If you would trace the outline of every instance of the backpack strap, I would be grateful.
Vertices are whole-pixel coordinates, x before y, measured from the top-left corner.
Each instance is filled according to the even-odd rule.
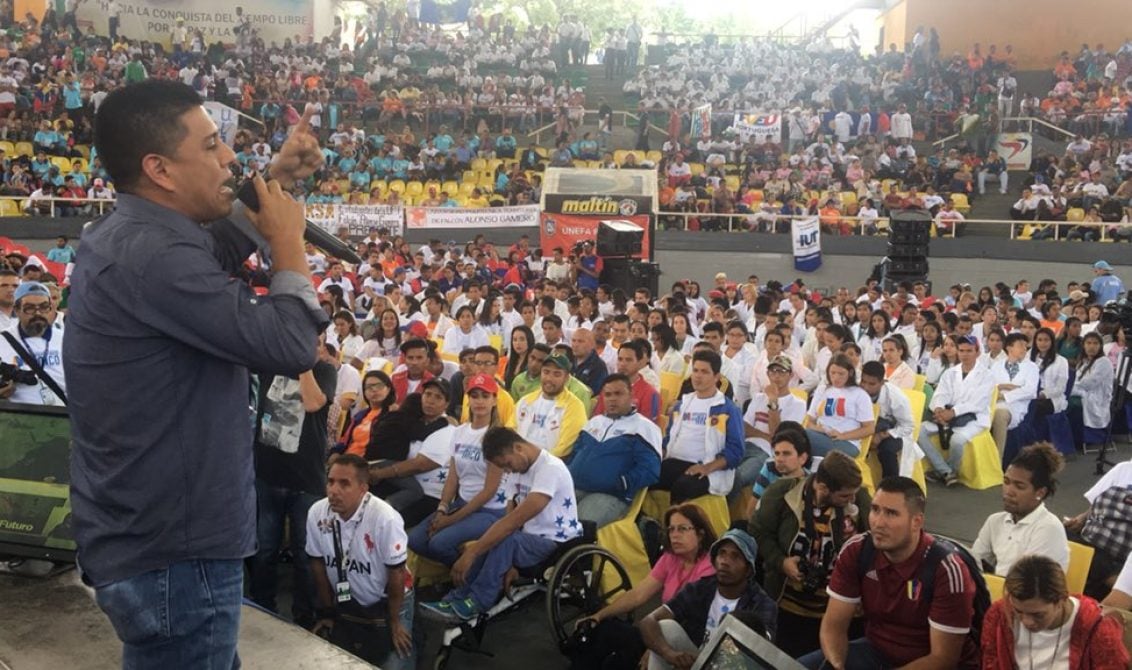
[[[928,602],[932,601],[936,570],[943,560],[956,551],[955,547],[947,540],[936,537],[927,552],[917,572],[917,578],[921,583],[922,593],[921,598]]]
[[[858,558],[857,573],[858,581],[862,581],[874,562],[876,551],[871,532],[865,532]]]

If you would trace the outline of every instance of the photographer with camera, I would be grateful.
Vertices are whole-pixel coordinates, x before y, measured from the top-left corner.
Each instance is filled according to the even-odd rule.
[[[798,657],[819,649],[821,620],[828,604],[826,589],[833,562],[845,541],[868,528],[869,495],[862,487],[862,474],[853,458],[834,450],[823,459],[814,474],[804,479],[787,478],[778,480],[766,489],[758,509],[750,524],[750,532],[756,539],[763,562],[767,593],[778,601],[778,629],[792,632],[777,639],[776,644],[791,656]]]
[[[0,333],[0,398],[13,402],[40,405],[64,405],[65,387],[62,354],[63,328],[55,324],[56,313],[50,292],[44,284],[29,281],[19,285],[14,294],[14,312],[18,321]]]

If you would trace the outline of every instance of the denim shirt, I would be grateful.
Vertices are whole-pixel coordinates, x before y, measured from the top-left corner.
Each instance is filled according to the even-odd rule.
[[[230,277],[256,246],[237,228],[248,225],[241,215],[203,227],[175,211],[136,196],[120,193],[115,211],[86,227],[73,273],[64,355],[73,438],[71,461],[73,523],[81,565],[88,581],[97,587],[190,559],[240,559],[255,549],[255,503],[252,424],[249,407],[249,371],[294,376],[315,366],[317,336],[327,320],[317,304],[309,278],[294,272],[277,272],[272,280],[270,296],[259,297],[243,282]]]

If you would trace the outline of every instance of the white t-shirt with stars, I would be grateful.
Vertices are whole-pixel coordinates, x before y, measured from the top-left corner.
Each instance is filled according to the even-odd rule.
[[[452,464],[459,481],[459,498],[466,503],[477,495],[483,490],[487,469],[487,461],[483,458],[482,439],[488,427],[474,429],[470,423],[461,425],[455,429],[452,445]],[[483,509],[501,509],[506,507],[508,476],[505,474],[495,495],[483,505]]]
[[[717,591],[710,606],[703,640],[708,641],[716,628],[720,625],[727,614],[735,610],[739,599],[728,599],[724,597]]]
[[[710,411],[713,405],[714,397],[703,399],[693,395],[690,400],[681,407],[681,428],[677,439],[669,442],[667,458],[695,462],[702,461],[707,427]]]
[[[518,505],[531,493],[539,493],[549,497],[549,502],[540,512],[524,524],[522,531],[559,542],[570,540],[581,535],[582,527],[578,518],[573,480],[567,467],[561,459],[546,451],[541,451],[526,473],[513,474],[511,489]]]
[[[453,437],[456,429],[452,426],[446,426],[432,433],[422,441],[414,441],[409,444],[409,459],[422,455],[441,467],[421,473],[415,475],[425,495],[430,497],[439,499],[442,493],[452,455]]]

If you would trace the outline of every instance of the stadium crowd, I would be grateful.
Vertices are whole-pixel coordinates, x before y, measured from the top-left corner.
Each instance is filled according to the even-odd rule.
[[[251,598],[274,611],[283,553],[295,572],[291,618],[385,667],[412,667],[414,627],[473,620],[496,604],[509,569],[540,564],[591,525],[620,522],[639,495],[665,501],[638,541],[660,536],[648,577],[625,598],[642,603],[663,591],[665,604],[634,627],[619,618],[623,604],[594,613],[589,652],[612,659],[606,667],[633,667],[643,653],[682,668],[732,609],[808,666],[859,667],[845,653],[894,664],[926,657],[950,667],[991,667],[1032,653],[1090,655],[1095,668],[1122,667],[1127,660],[1116,621],[1101,615],[1095,600],[1129,605],[1127,546],[1117,492],[1127,491],[1130,464],[1121,464],[1087,496],[1092,508],[1063,524],[1041,501],[1055,492],[1062,459],[1104,442],[1110,422],[1126,430],[1129,412],[1109,412],[1114,373],[1124,351],[1123,331],[1100,308],[1125,289],[1106,261],[1096,262],[1091,280],[1060,286],[1049,280],[979,288],[957,285],[934,297],[921,282],[884,290],[874,281],[824,294],[752,275],[736,283],[720,273],[706,290],[694,281],[676,281],[663,296],[638,287],[632,296],[599,282],[602,261],[587,242],[576,257],[557,250],[545,261],[524,236],[504,250],[479,236],[463,247],[434,240],[417,249],[379,229],[364,241],[367,262],[351,268],[311,247],[307,258],[331,325],[321,339],[318,364],[297,378],[261,378],[255,408],[259,551],[249,562]],[[60,354],[66,333],[65,303],[41,259],[14,252],[0,274],[6,329],[47,352],[45,371],[64,387]],[[923,462],[931,478],[946,486],[1004,484],[1004,512],[990,516],[970,551],[925,532]],[[866,567],[894,564],[923,575],[930,597],[903,601],[896,621],[882,589],[859,579]],[[1005,577],[1005,592],[1035,608],[1023,615],[986,597],[985,583]],[[59,402],[42,384],[8,386],[2,395],[25,402]],[[1072,566],[1070,539],[1094,547],[1091,567]],[[62,238],[47,258],[56,268],[73,260],[74,251]],[[348,583],[351,602],[335,605],[334,584]],[[863,638],[852,620],[858,603],[868,624]],[[399,623],[375,629],[360,621],[378,617]],[[438,574],[441,585],[418,583],[424,574]],[[1052,640],[1065,633],[1068,652]],[[341,525],[340,541],[326,530]]]
[[[385,668],[412,667],[424,619],[450,624],[476,620],[498,603],[513,569],[540,565],[591,527],[619,523],[642,497],[658,503],[638,539],[652,558],[631,593],[581,622],[595,633],[577,653],[600,658],[604,667],[686,667],[728,615],[740,617],[808,667],[1022,667],[1126,667],[1120,624],[1097,605],[1132,606],[1132,548],[1126,526],[1132,463],[1119,464],[1085,496],[1090,508],[1063,522],[1045,507],[1065,458],[1107,442],[1110,424],[1128,430],[1128,406],[1109,411],[1115,373],[1125,352],[1124,333],[1102,307],[1125,291],[1108,262],[1097,261],[1087,282],[951,287],[935,297],[924,283],[848,286],[823,294],[794,283],[716,275],[710,287],[680,280],[661,296],[639,287],[631,295],[600,282],[602,261],[589,241],[577,252],[535,249],[525,237],[498,247],[480,235],[464,246],[433,240],[415,250],[403,238],[375,228],[358,243],[365,262],[353,268],[310,247],[306,258],[331,325],[320,340],[316,367],[300,375],[256,378],[254,399],[258,551],[248,560],[250,598],[276,611],[282,555],[294,572],[291,619]],[[117,36],[110,47],[64,18],[29,19],[4,43],[10,58],[0,71],[0,105],[8,105],[7,138],[45,150],[5,162],[6,177],[49,156],[63,158],[96,189],[108,186],[88,146],[91,115],[106,88],[152,76],[172,77],[251,112],[262,90],[283,96],[259,105],[268,133],[244,133],[235,146],[238,164],[255,171],[278,146],[299,107],[314,109],[327,167],[299,192],[316,204],[349,201],[398,202],[398,190],[372,187],[375,178],[450,180],[499,159],[491,183],[464,194],[465,202],[534,201],[539,164],[573,164],[602,141],[575,137],[566,104],[580,95],[564,82],[552,92],[563,125],[553,154],[520,150],[506,118],[478,117],[476,132],[417,139],[404,89],[422,83],[398,69],[415,65],[414,54],[459,49],[460,41],[421,28],[409,12],[391,27],[395,54],[370,83],[344,76],[359,60],[332,42],[266,48],[244,30],[234,53],[203,59],[211,49],[184,27],[172,52]],[[1009,77],[1009,57],[940,61],[938,41],[919,33],[906,54],[892,50],[879,82],[869,75],[838,93],[856,114],[877,106],[877,130],[837,104],[830,140],[788,130],[788,146],[735,147],[742,174],[705,174],[719,192],[737,175],[740,191],[778,179],[785,208],[810,186],[838,193],[836,172],[897,180],[876,200],[888,209],[908,206],[902,188],[923,187],[945,213],[957,207],[940,193],[976,195],[978,149],[944,153],[936,164],[914,156],[912,115],[949,111],[960,94],[983,93],[988,116],[1002,112],[1007,81],[993,98],[982,88]],[[43,256],[7,249],[0,281],[1,358],[28,364],[10,342],[44,353],[39,367],[64,390],[65,283],[75,252],[63,237]],[[1004,510],[988,518],[970,550],[927,532],[925,460],[932,479],[947,487],[1003,482]],[[569,48],[536,30],[509,55],[539,78],[552,57],[573,59],[585,33],[569,28]],[[676,131],[655,163],[674,193],[696,185],[680,136]],[[349,91],[378,98],[376,126],[333,120],[333,100]],[[928,82],[928,99],[862,95],[883,79]],[[60,404],[49,384],[5,385],[0,396],[20,402]],[[618,616],[660,594],[665,603],[633,626]],[[408,194],[443,206],[458,198],[444,188]],[[386,28],[377,13],[368,42],[381,51]],[[1074,564],[1077,544],[1093,548],[1092,563]],[[245,280],[263,286],[262,268],[250,264]],[[62,167],[51,164],[38,179],[52,183]],[[821,52],[784,56],[782,68]],[[880,110],[895,103],[885,136]],[[496,104],[508,85],[491,81]],[[532,81],[509,82],[532,95]],[[440,585],[417,582],[432,570]]]

